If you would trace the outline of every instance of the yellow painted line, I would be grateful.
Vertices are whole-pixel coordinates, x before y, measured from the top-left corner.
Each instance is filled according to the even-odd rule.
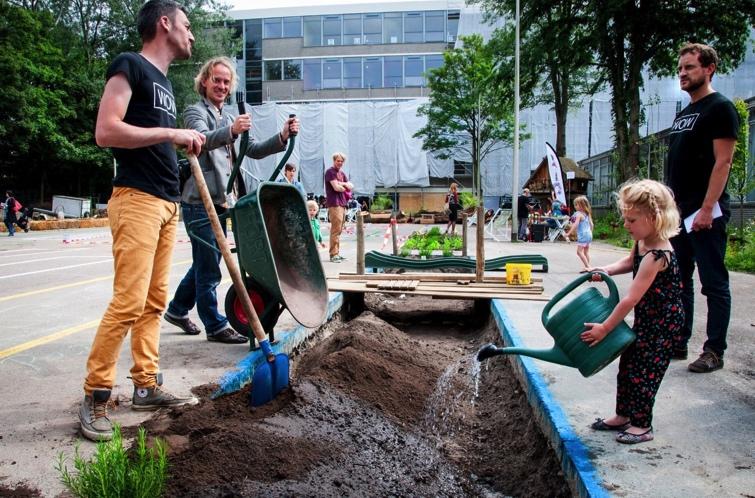
[[[2,297],[0,297],[0,302],[3,302],[39,294],[75,287],[106,280],[114,278],[112,274],[105,276],[61,285],[30,291],[20,293]],[[192,262],[191,258],[186,260],[182,260],[174,263],[170,266],[177,266]]]
[[[0,359],[2,359],[14,355],[32,348],[52,342],[56,340],[79,332],[97,327],[101,320],[97,319],[89,322],[65,329],[61,331],[30,341],[18,345],[4,350],[0,350]]]

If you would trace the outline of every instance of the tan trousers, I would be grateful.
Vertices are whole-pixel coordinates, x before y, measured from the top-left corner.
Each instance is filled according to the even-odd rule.
[[[112,389],[115,382],[117,361],[125,335],[131,330],[131,349],[133,365],[130,371],[134,385],[138,387],[154,387],[158,371],[160,319],[168,301],[169,274],[178,218],[178,204],[161,199],[133,188],[115,187],[108,205],[108,214],[113,240],[114,272],[113,297],[99,325],[87,362],[87,377],[83,388],[88,395],[94,389]]]
[[[331,224],[329,240],[329,255],[331,258],[339,254],[340,250],[340,237],[342,230],[345,213],[345,208],[340,206],[328,208],[328,217]]]

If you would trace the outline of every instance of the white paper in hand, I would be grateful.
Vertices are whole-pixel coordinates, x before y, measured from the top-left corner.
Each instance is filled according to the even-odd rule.
[[[700,211],[699,209],[684,219],[684,223],[685,229],[688,233],[692,233],[692,228],[693,222],[695,218]],[[718,218],[718,217],[722,216],[722,212],[720,206],[718,202],[716,202],[713,208],[712,214],[714,219]]]

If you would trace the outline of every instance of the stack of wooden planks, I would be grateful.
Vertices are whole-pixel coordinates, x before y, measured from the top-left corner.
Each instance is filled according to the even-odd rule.
[[[333,291],[365,293],[370,292],[427,295],[437,298],[454,299],[499,299],[548,301],[549,297],[543,294],[542,278],[533,278],[530,285],[507,285],[505,276],[498,273],[494,276],[485,275],[482,282],[475,282],[475,274],[415,272],[409,272],[400,274],[363,274],[341,273],[338,278],[327,278],[328,290]]]

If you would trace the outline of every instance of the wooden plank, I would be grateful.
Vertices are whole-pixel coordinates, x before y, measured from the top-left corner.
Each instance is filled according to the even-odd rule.
[[[344,282],[364,283],[367,288],[373,288],[386,289],[394,287],[399,288],[408,289],[420,287],[424,289],[436,289],[447,291],[459,290],[463,291],[471,289],[479,290],[483,292],[495,292],[499,291],[520,293],[524,292],[535,293],[542,293],[544,290],[543,286],[530,284],[531,285],[510,285],[499,283],[479,283],[466,281],[460,282],[424,282],[417,280],[412,281],[378,280],[363,282],[349,280]],[[334,279],[327,279],[329,280],[338,281]],[[401,282],[408,282],[402,285]]]
[[[457,286],[438,286],[420,285],[416,289],[426,291],[453,292],[473,292],[483,294],[507,293],[528,294],[538,295],[543,293],[543,289],[508,287],[489,288],[491,287],[480,287],[473,285],[461,287]]]
[[[409,280],[432,281],[453,281],[462,280],[475,281],[475,274],[465,273],[438,273],[408,272],[400,274],[372,273],[361,275],[350,273],[343,273],[339,274],[339,279],[344,280],[385,280],[389,279],[394,280]],[[500,272],[496,272],[494,276],[486,273],[483,282],[505,282],[505,272],[502,277]],[[531,282],[541,282],[544,280],[539,277],[532,277]]]
[[[354,282],[349,282],[333,279],[328,281],[330,291],[359,292],[378,292],[390,294],[399,294],[403,293],[407,294],[424,295],[441,298],[468,299],[493,299],[491,298],[501,299],[543,301],[549,301],[549,297],[541,294],[519,293],[515,293],[502,291],[498,292],[477,292],[473,289],[455,290],[448,291],[434,290],[424,290],[420,287],[412,291],[400,290],[395,289],[391,290],[385,290],[373,288],[368,288],[364,283]]]

